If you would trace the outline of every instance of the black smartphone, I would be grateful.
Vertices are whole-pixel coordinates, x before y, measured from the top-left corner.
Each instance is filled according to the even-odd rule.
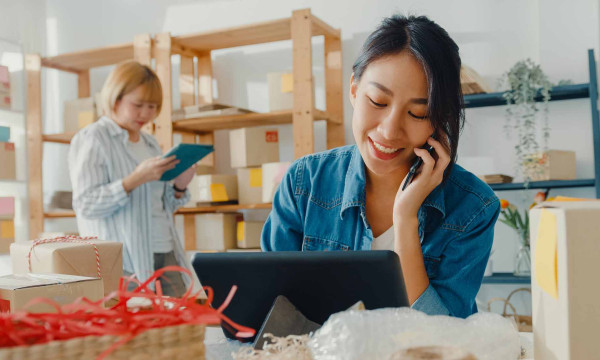
[[[409,171],[407,175],[407,178],[402,187],[402,191],[404,191],[406,187],[407,187],[414,177],[417,171],[423,163],[423,161],[421,157],[417,157],[414,162]],[[425,145],[420,148],[425,149],[431,154],[434,150],[433,146],[432,146],[427,143]]]

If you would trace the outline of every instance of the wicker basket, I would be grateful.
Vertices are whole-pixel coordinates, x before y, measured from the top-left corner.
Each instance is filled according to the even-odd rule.
[[[134,360],[159,359],[163,360],[187,359],[205,359],[205,348],[204,343],[205,325],[185,324],[174,326],[151,329],[140,334],[114,351],[104,359],[119,360],[123,359]],[[122,339],[118,336],[106,335],[104,336],[89,336],[31,346],[23,346],[0,349],[0,359],[9,360],[50,360],[59,359],[70,360],[95,359],[104,351]]]
[[[513,295],[519,292],[529,292],[531,295],[531,290],[528,288],[520,288],[511,292],[506,299],[502,298],[493,298],[489,300],[488,305],[488,311],[491,311],[491,304],[496,301],[500,301],[504,302],[504,306],[503,311],[501,315],[508,318],[513,318],[517,324],[519,332],[532,332],[532,316],[528,315],[521,315],[517,314],[515,307],[510,303],[510,300]],[[508,307],[512,312],[512,314],[508,313]]]

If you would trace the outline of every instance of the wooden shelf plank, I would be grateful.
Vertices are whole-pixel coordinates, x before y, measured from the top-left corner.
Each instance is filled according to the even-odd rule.
[[[72,72],[78,72],[92,68],[111,65],[130,59],[134,59],[134,48],[133,43],[127,43],[125,44],[117,45],[68,53],[42,59],[42,66]]]
[[[45,142],[52,142],[56,143],[69,144],[74,136],[76,134],[74,133],[61,133],[59,134],[46,134],[42,135],[42,140]]]
[[[207,206],[199,207],[181,208],[175,213],[178,215],[188,215],[208,213],[215,213],[236,212],[242,210],[267,209],[272,209],[272,203],[266,203],[264,204],[234,205],[227,205]],[[52,211],[43,213],[45,218],[70,218],[75,217],[75,213],[73,211],[62,210],[58,211]]]
[[[575,180],[565,180],[543,181],[534,181],[529,183],[526,188],[524,183],[514,183],[492,184],[488,185],[495,191],[519,190],[530,189],[540,189],[563,188],[588,187],[595,187],[595,179],[577,179]]]
[[[291,18],[286,18],[269,21],[211,31],[173,37],[173,52],[180,54],[188,51],[203,52],[214,50],[287,40],[291,40]],[[328,35],[339,39],[341,30],[335,29],[313,15],[311,15],[312,28],[311,35],[316,36]]]
[[[587,83],[581,84],[569,85],[553,87],[550,93],[551,96],[550,101],[566,100],[572,99],[587,98],[589,97],[589,84]],[[506,105],[506,101],[503,96],[504,92],[496,92],[493,93],[465,95],[464,100],[465,108],[485,107],[492,106],[501,106]],[[542,102],[542,97],[539,92],[535,99],[536,102]]]
[[[173,123],[173,127],[174,131],[189,132],[199,132],[226,129],[231,129],[257,126],[272,125],[291,124],[293,119],[292,110],[288,110],[266,113],[253,113],[247,114],[204,117],[180,120]],[[331,116],[327,112],[314,109],[315,120],[324,120],[333,121]]]
[[[264,204],[238,205],[223,205],[211,206],[188,208],[181,208],[175,213],[181,215],[186,215],[208,213],[231,212],[236,212],[240,210],[266,209],[272,209],[272,203],[266,203]]]

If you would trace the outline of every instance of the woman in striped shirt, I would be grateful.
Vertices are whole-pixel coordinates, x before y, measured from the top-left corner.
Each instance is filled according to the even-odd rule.
[[[76,213],[80,234],[87,236],[97,236],[101,239],[123,242],[123,267],[125,274],[135,273],[141,281],[146,280],[155,270],[171,264],[191,268],[174,226],[173,213],[189,199],[188,185],[194,175],[194,167],[187,170],[170,183],[159,180],[164,172],[175,167],[178,162],[174,156],[162,159],[162,152],[156,140],[150,135],[141,131],[143,126],[153,121],[160,112],[162,103],[162,89],[159,79],[150,68],[134,61],[118,64],[110,74],[102,90],[102,105],[104,116],[94,123],[78,132],[72,140],[69,152],[69,165],[71,181],[73,185],[73,207]],[[196,291],[200,285],[196,277],[191,281],[175,272],[168,272],[160,279],[164,295],[179,296],[185,292],[186,286],[193,285]]]

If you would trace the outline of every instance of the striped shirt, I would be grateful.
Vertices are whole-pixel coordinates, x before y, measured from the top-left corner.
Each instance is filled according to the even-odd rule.
[[[135,273],[140,281],[145,281],[154,271],[154,255],[152,237],[153,228],[152,219],[151,184],[147,182],[127,194],[122,185],[122,179],[132,173],[138,164],[127,145],[129,140],[128,132],[106,116],[78,132],[72,140],[68,155],[70,176],[73,187],[73,208],[76,213],[79,232],[83,236],[96,236],[100,239],[123,242],[123,269],[128,272]],[[174,253],[179,265],[190,269],[194,277],[194,290],[200,290],[200,285],[188,259],[173,223],[173,213],[188,201],[190,196],[188,191],[179,199],[175,198],[175,192],[170,183],[165,182],[163,202],[169,217],[170,230],[174,240]],[[141,132],[141,138],[146,144],[154,156],[161,156],[162,152],[156,140],[151,135]],[[189,287],[189,278],[184,275],[184,279]]]

